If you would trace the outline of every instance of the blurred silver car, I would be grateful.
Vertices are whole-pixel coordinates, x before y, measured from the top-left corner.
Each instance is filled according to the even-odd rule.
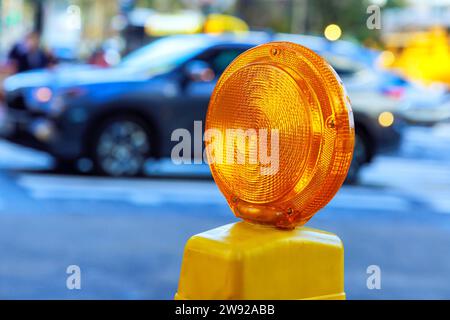
[[[446,85],[437,83],[429,86],[425,86],[419,83],[411,83],[406,92],[400,111],[403,117],[408,123],[416,125],[424,125],[428,126],[436,124],[440,122],[450,121],[450,94]]]

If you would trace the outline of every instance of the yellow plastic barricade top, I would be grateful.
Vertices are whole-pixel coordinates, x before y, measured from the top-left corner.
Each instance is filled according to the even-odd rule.
[[[257,225],[242,221],[216,228],[194,236],[188,242],[185,249],[178,290],[175,299],[313,299],[345,299],[344,284],[344,254],[342,242],[336,235],[326,232],[305,227],[299,227],[292,230],[280,230],[269,226]]]

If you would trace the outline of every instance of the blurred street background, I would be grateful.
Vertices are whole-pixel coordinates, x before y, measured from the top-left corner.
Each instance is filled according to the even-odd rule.
[[[0,287],[0,299],[172,299],[176,291],[184,245],[190,236],[236,220],[211,177],[207,164],[173,164],[170,157],[174,143],[170,135],[174,128],[192,129],[193,120],[203,120],[211,90],[227,65],[240,53],[253,46],[274,40],[292,41],[309,47],[327,59],[342,79],[351,100],[355,118],[356,136],[355,154],[347,181],[330,204],[313,217],[308,226],[336,233],[344,241],[346,294],[349,299],[450,299],[450,74],[450,0],[316,0],[0,0]],[[68,290],[66,286],[66,267],[78,264],[82,273],[82,290]],[[366,284],[370,264],[381,268],[381,290],[370,290]]]

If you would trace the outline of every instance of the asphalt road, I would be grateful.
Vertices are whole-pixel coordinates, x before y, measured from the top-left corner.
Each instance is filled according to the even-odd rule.
[[[74,299],[82,298],[115,299],[171,299],[175,293],[184,244],[191,235],[235,220],[213,182],[209,178],[180,178],[179,174],[189,175],[198,172],[205,177],[206,167],[175,168],[163,163],[152,167],[155,177],[142,179],[119,179],[55,174],[48,170],[51,166],[51,159],[45,155],[0,141],[0,298],[46,299],[51,298]],[[308,225],[339,234],[344,243],[346,264],[346,291],[349,299],[423,299],[450,299],[450,175],[450,126],[444,125],[435,128],[415,128],[408,130],[402,150],[398,155],[381,157],[364,170],[361,186],[344,186],[332,202],[312,219]],[[81,290],[67,290],[66,285],[66,267],[75,264],[81,267]],[[366,270],[369,265],[378,265],[381,269],[381,290],[368,290],[366,283],[367,275]]]

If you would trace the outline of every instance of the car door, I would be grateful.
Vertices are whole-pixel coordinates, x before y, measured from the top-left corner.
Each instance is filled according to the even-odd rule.
[[[193,62],[202,62],[204,66],[209,68],[209,76],[198,79],[194,79],[187,77],[183,86],[183,91],[180,108],[185,110],[178,110],[180,115],[185,119],[186,127],[194,138],[194,121],[201,121],[202,125],[200,134],[197,122],[196,134],[199,135],[203,133],[206,114],[210,98],[218,79],[229,64],[240,54],[249,48],[246,46],[227,45],[214,47],[207,50],[190,61],[186,65]],[[192,155],[196,154],[194,148]],[[197,152],[197,158],[201,155]]]
[[[234,59],[249,47],[237,46],[226,45],[228,46],[218,46],[210,49],[204,52],[195,58],[195,60],[204,62],[211,70],[211,77],[207,77],[204,79],[187,79],[184,89],[184,97],[195,104],[195,110],[190,111],[195,115],[195,120],[204,120],[211,95],[218,80],[226,68]]]

